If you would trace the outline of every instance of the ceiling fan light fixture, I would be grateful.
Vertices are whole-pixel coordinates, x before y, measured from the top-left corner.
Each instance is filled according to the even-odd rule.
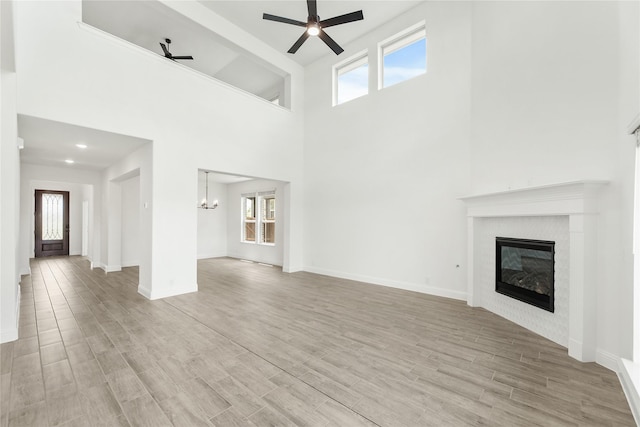
[[[337,56],[345,50],[324,31],[325,28],[357,21],[363,20],[364,16],[362,10],[353,12],[327,19],[321,20],[317,12],[317,0],[306,0],[307,4],[308,13],[306,22],[301,21],[274,15],[267,13],[263,13],[263,19],[297,26],[306,28],[305,30],[295,43],[291,47],[287,52],[291,54],[295,54],[305,41],[312,36],[318,36]]]
[[[320,28],[318,24],[316,23],[312,23],[314,24],[310,24],[307,29],[307,33],[311,36],[318,36],[320,32]]]

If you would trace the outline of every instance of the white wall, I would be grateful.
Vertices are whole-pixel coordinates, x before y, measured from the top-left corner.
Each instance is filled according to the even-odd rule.
[[[228,208],[227,195],[227,185],[214,181],[210,179],[209,186],[209,195],[210,201],[218,200],[220,206],[214,210],[197,209],[197,258],[201,259],[227,256],[227,212]],[[198,196],[194,203],[194,207],[205,198],[205,174],[200,171],[198,182]]]
[[[94,226],[100,223],[100,199],[95,199],[95,195],[101,195],[100,174],[95,171],[81,170],[72,166],[66,167],[57,167],[29,164],[22,164],[20,179],[20,242],[19,257],[21,274],[30,274],[29,259],[34,257],[35,203],[35,189],[70,191],[70,244],[69,249],[70,255],[80,255],[82,251],[82,201],[89,201],[89,239],[88,258],[92,261],[100,260],[100,230]]]
[[[101,175],[101,181],[104,189],[103,194],[102,214],[104,219],[102,222],[101,235],[105,236],[102,240],[100,267],[104,269],[107,273],[121,270],[123,266],[123,256],[128,256],[125,252],[132,249],[128,242],[128,237],[124,235],[123,228],[137,226],[138,240],[136,262],[139,267],[139,278],[138,291],[148,298],[152,297],[153,274],[152,259],[154,248],[152,242],[153,212],[152,193],[152,186],[153,168],[152,163],[154,144],[148,143],[104,170]],[[128,206],[130,197],[127,193],[131,190],[131,183],[126,182],[138,176],[137,195],[138,208]]]
[[[260,176],[292,182],[292,198],[302,197],[302,145],[304,116],[302,110],[302,68],[275,50],[220,18],[201,4],[176,2],[170,4],[205,25],[219,24],[214,30],[291,74],[292,98],[289,111],[205,77],[159,56],[78,25],[81,18],[81,1],[20,2],[16,4],[19,84],[19,113],[153,140],[152,172],[149,205],[150,232],[149,269],[147,296],[157,298],[196,290],[197,227],[196,210],[193,203],[197,198],[197,169],[206,169],[251,176]],[[302,267],[302,248],[293,248],[287,264],[294,269]],[[292,231],[290,238],[294,245],[300,243],[301,225],[297,222],[298,229]],[[140,279],[143,287],[143,269],[145,254],[141,254]],[[51,45],[66,47],[52,52]],[[181,232],[175,233],[175,225],[180,224]]]
[[[287,199],[285,193],[286,183],[268,180],[253,180],[227,185],[227,201],[226,205],[227,219],[227,242],[228,256],[238,258],[282,266],[285,243],[284,238],[286,228],[288,223],[287,214]],[[276,245],[265,245],[241,242],[242,225],[242,194],[269,191],[275,189],[276,198]]]
[[[140,250],[140,179],[139,175],[120,182],[121,188],[122,231],[121,243],[122,245],[122,259],[121,263],[122,267],[139,266]]]
[[[19,202],[19,181],[20,169],[17,138],[16,75],[14,65],[14,27],[12,2],[0,2],[0,123],[0,198],[2,205],[0,212],[0,343],[16,340],[18,336],[19,300],[19,283],[18,236],[20,207]]]
[[[611,355],[631,357],[631,307],[630,288],[632,280],[631,242],[632,220],[633,143],[620,141],[621,127],[632,119],[620,107],[622,81],[627,92],[635,93],[637,106],[638,82],[638,58],[637,15],[637,4],[608,2],[473,2],[471,125],[471,186],[475,193],[584,179],[602,179],[611,181],[602,199],[598,241],[598,272],[597,345],[599,358],[606,359]],[[635,38],[621,32],[620,18],[629,14],[636,25]],[[626,49],[628,71],[621,72],[621,49]]]
[[[466,289],[466,238],[464,205],[455,199],[469,192],[470,31],[471,23],[470,5],[463,2],[429,2],[421,5],[380,27],[362,39],[344,46],[346,50],[340,57],[330,56],[306,68],[305,187],[305,270],[457,298],[464,298]],[[377,43],[422,20],[426,20],[428,67],[427,74],[379,91],[376,84]],[[331,106],[331,66],[366,48],[369,48],[370,88],[368,95],[335,107]]]
[[[466,224],[462,204],[455,199],[463,195],[584,179],[609,179],[599,220],[598,355],[603,359],[631,355],[632,316],[631,299],[632,267],[631,251],[633,191],[633,145],[623,132],[638,110],[638,2],[488,2],[436,2],[423,4],[349,45],[341,58],[327,58],[307,66],[305,148],[305,268],[312,271],[454,297],[465,297]],[[331,65],[369,47],[371,72],[376,72],[376,43],[422,19],[426,19],[428,54],[427,75],[378,92],[372,76],[369,95],[336,107],[331,107]]]
[[[633,354],[632,345],[640,350],[640,343],[633,342],[640,339],[640,325],[631,326],[634,321],[633,308],[629,308],[640,289],[633,290],[634,261],[633,254],[633,240],[634,178],[635,139],[626,129],[635,118],[640,117],[640,39],[640,4],[636,2],[624,2],[619,5],[618,17],[620,21],[619,36],[619,50],[620,56],[618,66],[619,73],[618,84],[619,101],[618,106],[618,141],[614,142],[620,167],[617,171],[621,194],[626,195],[621,199],[619,222],[621,233],[622,252],[621,261],[621,283],[614,304],[608,304],[609,307],[622,306],[617,319],[611,319],[625,326],[625,332],[617,336],[620,354],[628,358]],[[629,333],[634,333],[634,339],[630,339]],[[640,310],[640,305],[636,305],[635,309]],[[635,315],[640,319],[640,311]],[[607,333],[603,330],[600,335]]]

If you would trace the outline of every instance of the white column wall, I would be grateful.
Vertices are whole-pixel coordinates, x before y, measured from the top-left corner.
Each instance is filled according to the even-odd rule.
[[[19,179],[20,169],[17,138],[16,79],[14,64],[14,50],[13,17],[12,3],[7,2],[0,2],[0,120],[1,124],[0,129],[0,200],[2,200],[2,208],[0,214],[0,342],[12,341],[18,338],[19,298],[19,282],[18,237],[20,208],[19,201]]]
[[[141,246],[140,241],[140,177],[138,175],[121,182],[121,243],[122,247],[121,262],[121,267],[139,266],[140,250]]]

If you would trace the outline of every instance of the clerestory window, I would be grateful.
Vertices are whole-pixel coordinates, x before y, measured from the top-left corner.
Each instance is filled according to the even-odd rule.
[[[407,29],[380,43],[379,48],[380,68],[378,84],[378,88],[382,89],[413,78],[426,73],[427,66],[426,33],[424,21]]]

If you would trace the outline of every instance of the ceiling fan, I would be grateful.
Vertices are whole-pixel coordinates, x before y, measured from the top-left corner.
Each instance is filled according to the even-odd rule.
[[[179,60],[192,60],[195,59],[191,56],[175,56],[171,54],[169,50],[169,46],[171,43],[171,39],[167,38],[165,38],[166,45],[163,43],[159,43],[162,48],[165,57],[174,61]]]
[[[324,30],[324,28],[347,23],[364,19],[362,10],[338,16],[324,20],[320,20],[317,11],[317,0],[307,0],[308,14],[307,23],[304,22],[265,13],[263,15],[263,19],[304,27],[306,28],[305,32],[301,36],[287,52],[294,55],[309,36],[317,36],[326,44],[338,55],[344,51]]]

